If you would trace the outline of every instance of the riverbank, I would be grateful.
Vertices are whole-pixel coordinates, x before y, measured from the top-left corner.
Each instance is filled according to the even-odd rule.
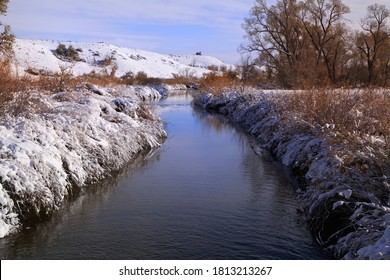
[[[87,84],[74,91],[53,94],[33,91],[17,94],[13,101],[3,106],[3,114],[0,119],[0,238],[10,234],[21,228],[26,221],[38,220],[50,215],[63,204],[66,199],[74,193],[110,175],[110,173],[121,168],[142,153],[155,149],[165,141],[167,135],[159,118],[142,104],[142,100],[160,99],[170,88],[138,87],[101,88]]]
[[[194,103],[208,111],[224,115],[235,123],[239,124],[256,137],[261,147],[270,151],[284,165],[290,167],[301,180],[301,189],[299,196],[303,210],[307,216],[310,227],[317,240],[323,247],[337,258],[350,259],[390,259],[390,216],[389,197],[390,193],[388,181],[385,174],[379,177],[363,171],[355,166],[365,155],[363,153],[350,162],[346,160],[348,152],[344,146],[332,143],[325,136],[324,129],[332,130],[332,123],[321,126],[310,122],[305,118],[292,112],[286,112],[283,103],[290,93],[251,91],[243,94],[236,93],[216,95],[207,94],[196,96]],[[370,149],[377,148],[377,141],[373,140]]]

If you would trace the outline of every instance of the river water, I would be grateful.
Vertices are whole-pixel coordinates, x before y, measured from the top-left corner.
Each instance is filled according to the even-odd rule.
[[[219,118],[194,109],[190,106],[191,96],[181,95],[160,101],[156,106],[165,122],[170,137],[161,149],[137,161],[117,175],[81,195],[50,219],[20,233],[0,240],[0,259],[232,259],[324,259],[328,258],[313,241],[302,214],[297,211],[299,207],[294,189],[280,168],[266,155],[259,155],[254,152],[251,138]]]

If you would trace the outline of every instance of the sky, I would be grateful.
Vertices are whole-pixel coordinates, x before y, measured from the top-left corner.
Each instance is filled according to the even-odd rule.
[[[90,0],[86,1],[76,0],[10,0],[7,16],[1,20],[10,25],[17,38],[76,41],[103,42],[131,48],[170,54],[194,54],[199,51],[206,55],[214,56],[227,63],[236,64],[241,60],[238,50],[245,34],[241,27],[245,17],[249,16],[249,11],[254,4],[255,0],[159,0]],[[377,0],[371,3],[366,0],[346,0],[342,1],[351,8],[351,13],[348,17],[356,26],[359,19],[365,16],[367,6],[376,3],[385,5],[390,8],[389,0]],[[277,0],[267,0],[268,5],[274,4]]]

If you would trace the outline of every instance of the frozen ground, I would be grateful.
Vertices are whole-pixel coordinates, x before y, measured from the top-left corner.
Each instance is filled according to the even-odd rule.
[[[326,141],[313,131],[302,129],[304,120],[295,119],[296,125],[284,126],[280,119],[274,96],[281,93],[252,91],[242,94],[234,93],[217,96],[209,95],[199,95],[195,100],[195,104],[204,108],[209,111],[225,115],[232,121],[241,125],[258,139],[259,146],[256,150],[266,149],[272,152],[280,162],[289,167],[304,179],[304,189],[300,190],[298,195],[302,203],[302,209],[307,215],[309,224],[316,237],[318,242],[338,258],[351,259],[390,259],[390,201],[384,201],[382,197],[389,197],[389,187],[387,178],[369,178],[352,168],[345,166],[342,160],[331,152]]]
[[[117,68],[115,75],[121,77],[130,71],[135,74],[141,71],[146,73],[149,77],[162,78],[171,78],[175,75],[192,75],[200,78],[204,73],[209,73],[208,66],[230,66],[213,57],[200,55],[169,55],[161,54],[140,50],[132,49],[101,43],[66,42],[16,39],[14,47],[16,62],[20,73],[27,69],[31,69],[36,72],[44,71],[48,73],[55,73],[59,71],[61,66],[71,67],[72,71],[75,76],[91,73],[93,71],[100,73],[104,71],[111,73],[112,66],[116,64]],[[68,48],[71,44],[74,48],[79,50],[79,56],[82,61],[69,63],[65,62],[54,55],[53,51],[57,48],[60,43],[64,44]],[[112,65],[103,66],[102,63],[106,59],[112,60]]]
[[[149,151],[160,146],[167,136],[160,121],[152,112],[140,104],[140,100],[158,98],[168,90],[164,88],[132,87],[124,87],[116,89],[102,89],[94,86],[84,90],[54,94],[30,92],[26,96],[27,105],[19,117],[6,116],[0,117],[0,238],[18,230],[26,220],[43,217],[60,207],[66,198],[79,188],[84,188],[108,175],[114,170],[118,170],[140,153]]]

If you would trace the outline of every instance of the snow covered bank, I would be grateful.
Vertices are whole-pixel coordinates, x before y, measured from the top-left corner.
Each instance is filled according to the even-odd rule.
[[[282,116],[278,102],[282,99],[277,95],[289,93],[263,92],[253,91],[243,94],[233,93],[216,96],[204,94],[195,98],[195,104],[204,108],[209,111],[225,115],[234,122],[239,124],[256,137],[263,148],[270,150],[280,162],[292,169],[298,176],[302,176],[304,183],[299,195],[308,218],[309,224],[319,243],[332,253],[336,258],[353,259],[390,259],[390,194],[389,183],[387,177],[375,178],[367,176],[353,167],[347,165],[339,158],[325,138],[313,127],[304,120],[291,116],[290,122],[286,123]]]
[[[167,97],[170,92],[181,91],[186,91],[187,87],[186,86],[181,84],[175,85],[171,85],[163,84],[159,85],[155,84],[157,85],[141,86],[127,86],[122,88],[124,88],[132,91],[143,100],[148,100],[153,99],[151,100],[159,99],[162,97]]]
[[[83,188],[109,175],[112,171],[120,169],[139,154],[160,146],[167,136],[159,119],[139,102],[142,100],[162,97],[154,88],[141,88],[124,87],[117,89],[102,89],[95,86],[90,86],[84,90],[54,94],[30,92],[19,99],[26,102],[22,113],[17,117],[7,115],[0,117],[0,238],[14,232],[26,221],[44,217],[60,207],[66,198],[79,188]],[[15,106],[20,108],[21,104],[9,104],[9,108]]]

